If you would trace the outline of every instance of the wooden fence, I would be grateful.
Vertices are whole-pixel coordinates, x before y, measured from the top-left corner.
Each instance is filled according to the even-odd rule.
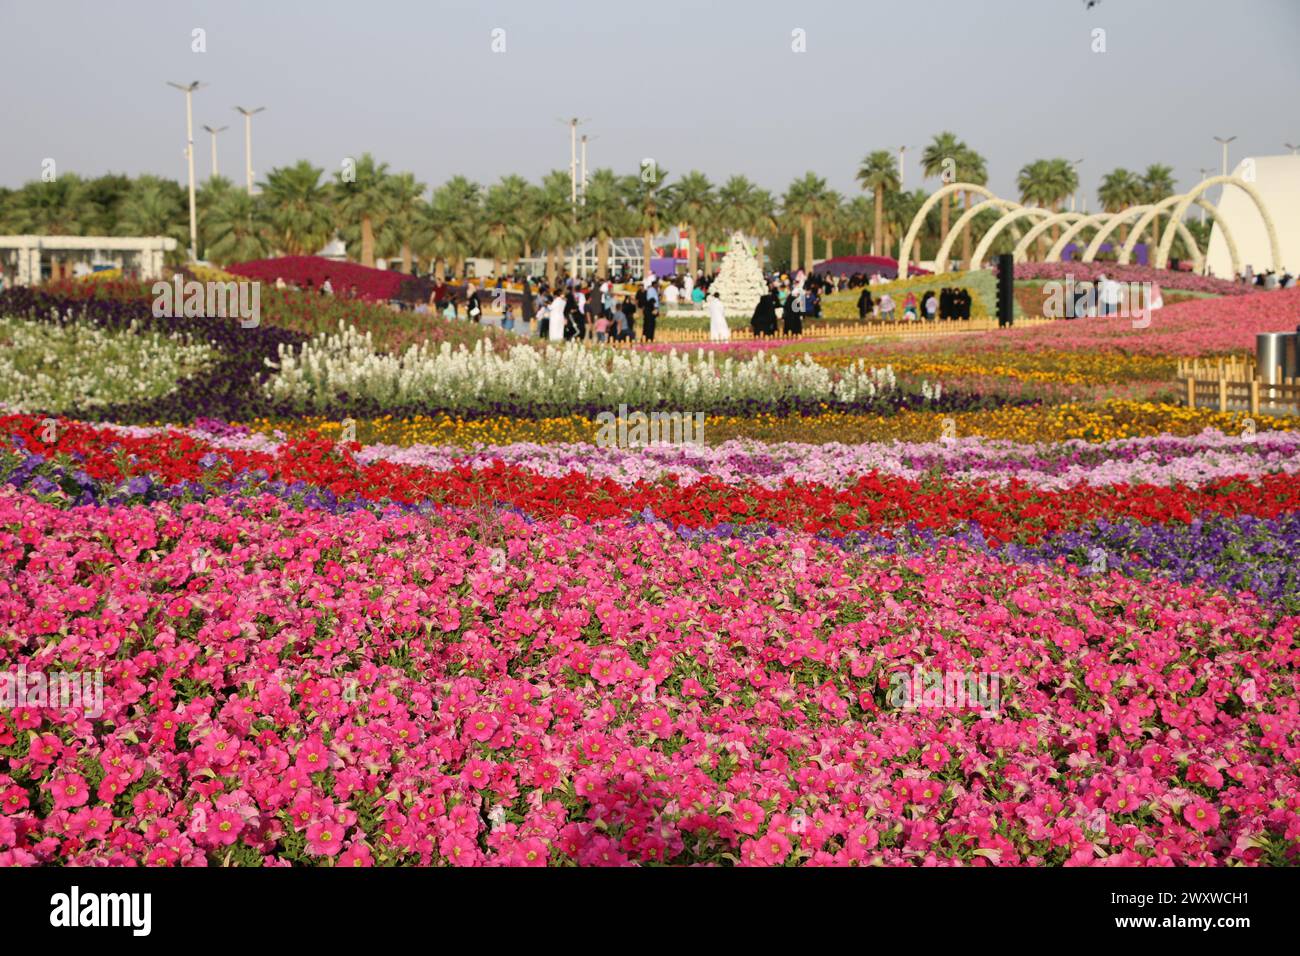
[[[1279,411],[1300,413],[1300,381],[1293,377],[1284,377],[1280,365],[1275,371],[1274,380],[1271,384],[1260,380],[1253,357],[1213,360],[1179,361],[1178,378],[1184,384],[1186,405],[1190,408],[1214,408],[1221,412],[1248,411],[1252,416],[1259,414],[1261,407]]]

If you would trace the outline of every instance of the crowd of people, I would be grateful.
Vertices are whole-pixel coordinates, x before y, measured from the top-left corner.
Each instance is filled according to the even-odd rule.
[[[1288,271],[1284,271],[1280,277],[1272,269],[1256,274],[1253,269],[1248,265],[1236,279],[1243,284],[1256,286],[1266,290],[1291,288],[1295,286],[1297,278]]]

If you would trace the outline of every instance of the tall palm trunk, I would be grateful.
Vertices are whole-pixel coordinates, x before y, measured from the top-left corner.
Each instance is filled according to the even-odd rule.
[[[874,198],[874,226],[873,255],[879,256],[883,255],[884,229],[883,204],[883,191],[877,187]]]
[[[796,230],[791,233],[791,240],[790,271],[792,274],[798,270],[799,244],[799,232]]]
[[[679,226],[679,235],[682,228],[685,228],[688,234],[688,270],[691,276],[695,276],[698,265],[698,260],[697,247],[698,237],[692,224],[687,223],[683,226]]]
[[[361,225],[361,251],[362,265],[373,268],[375,263],[374,248],[375,243],[373,225],[370,215],[362,216]]]
[[[804,269],[805,273],[811,275],[813,267],[813,256],[814,252],[813,235],[813,226],[814,222],[812,216],[805,216],[803,219],[805,246],[804,253]]]
[[[651,232],[645,232],[642,237],[643,255],[643,278],[648,277],[651,273],[652,244],[653,236]]]
[[[611,239],[607,236],[603,236],[597,238],[597,267],[598,277],[603,278],[607,276],[608,272],[608,266],[609,250]]]
[[[553,249],[549,248],[546,251],[546,270],[545,270],[547,285],[550,290],[554,293],[556,278],[556,268],[555,253]]]
[[[830,259],[834,257],[833,250],[833,244],[834,240],[832,236],[828,236],[825,241],[826,251],[825,259]]]
[[[413,274],[413,262],[411,248],[409,240],[404,240],[401,247],[401,255],[403,266],[403,272],[409,274]]]

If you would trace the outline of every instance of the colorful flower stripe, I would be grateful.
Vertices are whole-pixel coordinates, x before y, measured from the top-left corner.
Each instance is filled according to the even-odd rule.
[[[1094,405],[1068,404],[1053,406],[1008,407],[971,412],[935,412],[906,410],[892,415],[868,415],[821,412],[796,418],[761,413],[750,416],[706,416],[704,434],[708,444],[743,438],[782,443],[794,435],[809,443],[925,442],[942,437],[945,419],[952,418],[957,435],[1028,443],[1077,439],[1092,442],[1147,436],[1198,434],[1208,428],[1241,435],[1246,416],[1151,402],[1110,401]],[[507,417],[468,420],[447,416],[385,417],[356,419],[356,436],[361,443],[399,445],[434,444],[468,448],[526,443],[570,443],[595,442],[600,423],[581,415],[531,420]],[[315,416],[288,419],[258,419],[247,422],[247,427],[259,432],[300,437],[312,431],[335,439],[340,434],[341,420]],[[1256,431],[1294,430],[1300,427],[1300,418],[1259,415],[1254,418]]]
[[[838,488],[852,481],[856,476],[873,471],[917,480],[936,473],[951,481],[1018,479],[1040,489],[1062,489],[1081,484],[1196,484],[1237,475],[1253,479],[1267,473],[1300,471],[1300,431],[1226,436],[1213,430],[1187,438],[1167,436],[1092,444],[1083,442],[1021,444],[970,438],[936,442],[856,445],[752,442],[738,439],[713,446],[660,444],[637,449],[606,448],[585,443],[540,444],[522,443],[474,450],[436,445],[366,445],[355,455],[359,462],[385,461],[441,471],[461,466],[483,468],[495,461],[520,466],[550,478],[577,472],[591,478],[612,479],[623,485],[673,476],[687,486],[710,476],[725,484],[779,487],[787,480],[813,481]],[[180,429],[218,448],[273,452],[280,443],[260,432],[216,434]],[[164,431],[155,427],[100,425],[124,434],[141,437]]]
[[[51,663],[104,673],[103,714],[21,708],[0,713],[0,863],[129,864],[624,864],[637,862],[846,865],[1295,864],[1300,858],[1296,618],[1269,625],[1257,608],[1187,587],[1110,578],[1105,585],[1049,567],[1016,567],[961,549],[906,560],[850,557],[810,537],[689,543],[661,528],[355,514],[285,511],[278,502],[62,510],[9,491],[0,495],[0,625],[18,639],[0,646],[5,665]],[[998,675],[993,713],[921,699],[899,706],[894,679],[914,672]]]
[[[209,485],[264,480],[299,482],[336,496],[469,507],[505,504],[539,517],[575,516],[587,520],[619,517],[648,510],[678,525],[705,527],[726,522],[771,523],[806,531],[894,530],[911,524],[941,532],[976,524],[990,540],[1029,543],[1098,518],[1138,520],[1143,523],[1186,522],[1199,515],[1252,515],[1269,518],[1300,510],[1300,477],[1286,473],[1266,474],[1253,481],[1240,477],[1216,478],[1199,487],[1117,484],[1101,487],[1079,485],[1058,491],[1035,489],[1021,480],[948,483],[869,473],[839,487],[790,480],[775,489],[752,484],[737,488],[709,475],[685,487],[670,475],[659,481],[622,485],[610,478],[593,478],[577,473],[548,478],[521,466],[494,461],[482,468],[457,467],[440,471],[382,461],[360,464],[351,457],[355,451],[317,438],[282,444],[272,453],[223,449],[219,452],[179,432],[135,437],[73,423],[50,445],[39,440],[40,420],[11,415],[0,421],[21,447],[5,478],[19,487],[35,479],[48,454],[83,456],[82,475],[71,475],[92,499],[96,494],[88,482],[141,484],[141,494],[155,481],[168,486],[183,482]]]

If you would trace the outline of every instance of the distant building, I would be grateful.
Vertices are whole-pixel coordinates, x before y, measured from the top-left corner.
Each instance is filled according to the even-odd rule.
[[[0,272],[14,285],[34,285],[48,278],[68,276],[93,269],[97,266],[119,268],[146,280],[161,278],[166,253],[175,250],[179,244],[175,238],[161,236],[147,237],[72,236],[52,235],[0,235]]]

